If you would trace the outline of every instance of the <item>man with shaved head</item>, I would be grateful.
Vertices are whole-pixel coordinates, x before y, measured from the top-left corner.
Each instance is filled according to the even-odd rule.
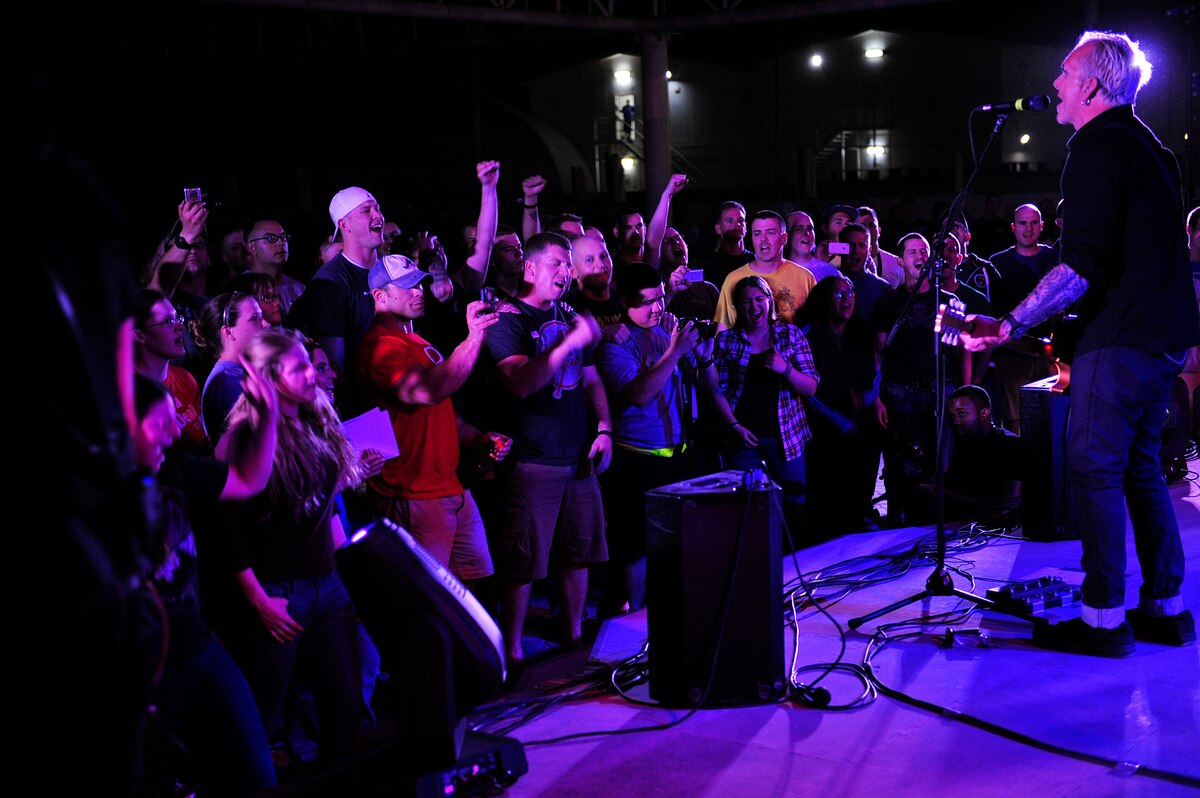
[[[1011,311],[1057,263],[1056,250],[1039,242],[1043,228],[1042,214],[1035,204],[1027,203],[1015,208],[1011,229],[1016,242],[1013,246],[993,255],[990,260],[999,277],[992,286],[991,301],[993,312],[1001,316]],[[992,354],[999,385],[994,398],[996,419],[1002,427],[1020,433],[1020,387],[1054,374],[1054,368],[1044,354],[1044,347],[1036,338],[1049,334],[1048,324],[1028,330],[1028,337],[1014,340]]]

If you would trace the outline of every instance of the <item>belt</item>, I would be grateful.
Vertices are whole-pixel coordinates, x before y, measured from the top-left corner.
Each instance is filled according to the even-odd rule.
[[[652,449],[636,447],[625,444],[618,443],[617,445],[624,449],[644,455],[660,457],[673,457],[687,450],[688,443],[685,441],[672,447],[665,447]]]

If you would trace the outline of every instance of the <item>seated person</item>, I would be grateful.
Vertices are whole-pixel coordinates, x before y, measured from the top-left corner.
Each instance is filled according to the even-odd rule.
[[[947,400],[947,418],[953,432],[953,450],[944,478],[945,518],[960,518],[1014,506],[1020,495],[1021,454],[1018,436],[993,424],[990,397],[984,389],[973,385],[966,385],[954,391]],[[921,485],[917,488],[928,500],[932,500],[932,485]],[[932,516],[932,505],[927,505],[926,509]]]

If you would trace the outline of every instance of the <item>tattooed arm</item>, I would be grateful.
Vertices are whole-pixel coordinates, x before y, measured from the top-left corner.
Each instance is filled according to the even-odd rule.
[[[1025,326],[1032,326],[1064,311],[1087,292],[1088,282],[1064,263],[1053,268],[1046,274],[1031,293],[1012,311],[1011,316]]]
[[[962,333],[961,340],[966,349],[974,351],[1001,345],[1011,338],[1012,325],[1008,319],[1016,320],[1024,327],[1033,326],[1068,308],[1086,292],[1088,285],[1087,280],[1075,272],[1065,262],[1053,268],[1044,276],[1035,288],[1009,315],[1006,319],[998,320],[985,316],[969,316],[967,320],[975,322],[975,330]]]

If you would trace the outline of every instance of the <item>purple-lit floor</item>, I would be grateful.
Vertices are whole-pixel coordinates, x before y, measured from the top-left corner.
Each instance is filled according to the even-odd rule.
[[[977,612],[959,626],[981,628],[993,647],[939,646],[946,625],[926,629],[923,636],[893,641],[872,656],[875,672],[886,685],[958,713],[966,713],[1046,743],[1129,765],[1115,768],[1040,750],[882,696],[866,707],[837,712],[802,709],[789,703],[732,709],[703,710],[670,730],[526,747],[530,771],[505,793],[511,796],[670,796],[890,796],[1196,796],[1198,788],[1130,772],[1140,766],[1200,781],[1200,647],[1172,648],[1141,643],[1129,659],[1113,660],[1041,651],[1029,643],[1030,626],[1003,615]],[[977,583],[955,576],[956,586],[979,594],[999,583],[1053,572],[1078,585],[1079,542],[995,541],[958,559]],[[582,731],[656,725],[680,717],[684,712],[632,704],[614,696],[559,706],[511,733],[525,743]],[[930,526],[849,536],[797,553],[802,571],[815,571],[850,557],[882,551],[930,533]],[[1184,599],[1194,611],[1200,608],[1200,486],[1186,480],[1171,486],[1188,556]],[[828,609],[842,623],[919,591],[932,568],[920,563],[902,578],[852,593]],[[606,622],[593,649],[592,658],[614,663],[637,651],[647,634],[644,611]],[[831,622],[809,609],[800,614],[799,664],[826,663],[836,656],[840,640]],[[951,610],[959,599],[935,598],[885,616],[849,634],[845,662],[858,663],[877,624]],[[851,701],[862,689],[849,675],[834,674],[825,681],[835,704]],[[1135,603],[1140,581],[1131,539],[1128,598]],[[791,657],[793,634],[784,632],[785,659]],[[795,574],[790,558],[785,559],[784,580]],[[645,684],[632,695],[649,698]],[[1075,611],[1057,611],[1056,619],[1070,617]]]

